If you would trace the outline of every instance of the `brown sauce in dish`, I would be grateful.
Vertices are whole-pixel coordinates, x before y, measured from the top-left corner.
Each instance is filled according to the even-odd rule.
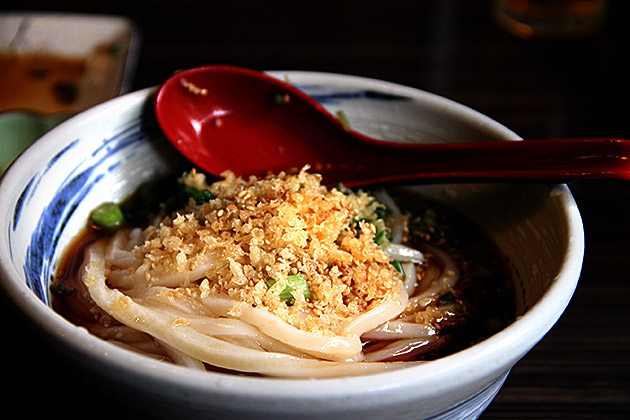
[[[0,54],[0,111],[13,110],[28,110],[48,114],[65,113],[76,111],[75,103],[79,94],[79,86],[87,68],[85,59],[39,54]]]

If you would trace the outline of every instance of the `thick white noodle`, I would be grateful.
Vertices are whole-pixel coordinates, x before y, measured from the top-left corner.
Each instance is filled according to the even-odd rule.
[[[140,243],[141,230],[137,228],[130,230],[119,230],[112,238],[106,248],[106,260],[113,266],[108,275],[108,281],[114,287],[131,291],[130,294],[134,294],[148,286],[153,286],[157,285],[171,287],[185,285],[203,278],[208,272],[218,269],[221,264],[226,264],[220,256],[221,250],[217,249],[207,255],[206,260],[199,264],[189,271],[157,272],[153,271],[145,272],[141,270],[142,261],[136,258],[131,250],[136,245]]]
[[[191,299],[183,296],[174,300],[164,298],[164,293],[158,293],[153,296],[142,300],[136,299],[141,304],[160,310],[174,317],[185,318],[187,323],[204,334],[220,338],[226,341],[252,348],[263,349],[267,351],[279,352],[301,357],[306,357],[306,355],[292,347],[263,333],[258,329],[239,319],[227,318],[213,318],[211,314],[198,315],[194,305],[186,306],[180,303]],[[170,305],[175,302],[179,305]]]
[[[385,323],[372,330],[367,332],[362,335],[362,339],[375,340],[388,340],[408,338],[426,338],[436,334],[436,330],[432,326],[405,321],[397,319]]]
[[[383,251],[394,261],[398,261],[402,263],[403,269],[405,274],[404,285],[405,290],[409,296],[412,296],[417,286],[416,271],[414,264],[423,264],[425,260],[423,253],[413,248],[399,244],[391,243]]]
[[[436,341],[436,337],[427,337],[423,338],[417,338],[398,340],[381,349],[366,353],[366,360],[369,362],[378,362],[387,360],[402,354],[406,354],[413,350],[413,349],[421,347]]]
[[[114,263],[116,267],[123,268],[128,268],[141,263],[141,261],[136,257],[132,251],[134,246],[140,243],[140,239],[142,232],[140,228],[136,228],[131,230],[122,229],[116,232],[106,247],[106,256],[107,260]]]
[[[373,191],[372,194],[376,199],[376,200],[386,205],[392,212],[388,219],[390,226],[392,238],[390,243],[397,244],[401,244],[403,237],[403,233],[404,227],[407,217],[403,215],[399,207],[391,196],[384,190]]]
[[[185,271],[163,271],[147,268],[133,250],[142,240],[143,231],[137,228],[121,230],[108,241],[103,240],[89,247],[82,273],[82,279],[95,303],[124,326],[94,326],[91,331],[125,348],[143,351],[150,357],[165,359],[165,353],[174,363],[199,370],[205,370],[205,363],[221,368],[272,376],[305,378],[351,376],[393,369],[423,362],[383,362],[430,344],[438,338],[436,328],[429,324],[416,323],[416,311],[455,286],[460,274],[453,258],[437,247],[425,245],[423,251],[434,254],[445,266],[426,267],[423,279],[418,283],[417,268],[425,263],[425,252],[402,245],[408,215],[403,215],[393,198],[386,191],[378,191],[372,195],[391,210],[387,222],[393,237],[384,250],[391,259],[402,263],[405,274],[399,296],[347,320],[335,320],[336,330],[328,334],[303,331],[269,312],[223,295],[192,293],[186,286],[230,265],[229,259],[223,258],[223,249],[217,246],[192,268]],[[362,340],[385,340],[390,342],[387,346],[364,353]]]
[[[179,365],[188,367],[197,370],[205,371],[206,369],[204,364],[200,361],[187,355],[171,346],[166,343],[159,340],[155,340],[160,346],[165,353],[172,359],[174,363]]]
[[[111,339],[127,343],[133,343],[142,342],[147,340],[147,334],[127,326],[117,324],[109,326],[104,326],[97,323],[90,326],[89,330],[94,334],[100,337]]]
[[[384,251],[392,260],[403,262],[413,262],[418,264],[422,264],[425,259],[423,253],[420,251],[410,247],[398,244],[392,243],[385,248]]]
[[[285,322],[276,316],[262,309],[254,308],[249,305],[220,296],[211,295],[199,300],[216,316],[230,317],[238,313],[238,318],[254,326],[264,333],[305,353],[328,360],[337,361],[357,361],[362,360],[362,346],[359,333],[351,331],[342,331],[337,335],[322,335],[301,330]],[[389,314],[397,311],[390,306],[390,301],[376,307]],[[375,326],[385,321],[379,321]],[[399,313],[406,307],[403,306]]]
[[[451,256],[437,247],[429,245],[423,245],[427,251],[432,253],[444,262],[444,267],[438,279],[431,279],[432,276],[426,276],[424,280],[418,285],[415,296],[410,299],[410,303],[414,304],[430,297],[436,297],[454,288],[460,276],[460,272],[455,262]]]
[[[404,288],[408,295],[412,297],[417,285],[417,274],[416,269],[414,263],[404,263],[402,265],[405,276],[404,279]]]
[[[410,363],[360,363],[323,361],[297,357],[286,354],[256,350],[233,344],[202,333],[189,324],[185,317],[174,316],[158,309],[148,307],[140,304],[118,290],[109,288],[106,283],[104,248],[103,243],[96,243],[90,247],[82,275],[82,279],[95,303],[120,322],[132,328],[145,332],[191,358],[219,367],[246,372],[254,372],[272,376],[295,377],[305,378],[312,377],[333,377],[371,373],[403,367]]]
[[[401,314],[407,306],[408,302],[408,295],[404,288],[401,289],[398,299],[382,303],[370,310],[351,319],[339,333],[343,335],[351,334],[356,336],[360,336],[364,333],[373,329],[385,322],[394,318]]]

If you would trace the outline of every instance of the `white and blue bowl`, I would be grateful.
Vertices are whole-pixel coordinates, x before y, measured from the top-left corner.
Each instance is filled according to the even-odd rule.
[[[286,415],[294,419],[476,419],[496,395],[511,368],[543,337],[563,313],[577,284],[583,258],[584,240],[580,214],[566,185],[441,184],[410,187],[460,210],[476,222],[498,243],[512,267],[516,280],[518,319],[510,326],[474,346],[441,359],[398,371],[349,378],[288,380],[200,372],[154,360],[114,346],[73,325],[50,308],[49,286],[64,249],[84,226],[89,212],[101,202],[125,199],[141,182],[168,174],[176,174],[187,165],[161,133],[154,116],[152,104],[154,88],[124,95],[88,110],[57,126],[24,152],[7,170],[0,182],[0,276],[2,291],[46,341],[74,360],[78,369],[134,400],[137,407],[159,417],[192,418],[245,418],[276,419]],[[353,128],[376,137],[394,140],[444,141],[519,140],[518,136],[500,124],[464,106],[420,90],[371,79],[343,75],[288,71],[271,73],[296,84],[333,111],[343,110]]]

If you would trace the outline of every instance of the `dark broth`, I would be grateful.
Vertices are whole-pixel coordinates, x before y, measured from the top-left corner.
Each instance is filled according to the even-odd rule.
[[[427,244],[438,247],[450,255],[461,272],[453,296],[444,296],[444,304],[448,304],[454,300],[465,308],[462,314],[441,322],[437,342],[412,349],[407,353],[401,355],[395,360],[433,360],[453,353],[471,346],[494,334],[513,322],[516,317],[514,278],[505,258],[496,244],[475,224],[456,210],[417,194],[399,194],[396,198],[403,209],[412,214],[410,224],[408,245],[423,251],[430,264],[433,255],[422,248]],[[380,347],[385,343],[366,343],[364,347],[367,353],[372,345]]]

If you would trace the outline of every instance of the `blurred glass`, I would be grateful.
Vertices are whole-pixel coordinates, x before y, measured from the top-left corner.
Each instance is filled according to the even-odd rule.
[[[602,26],[607,8],[607,0],[494,0],[494,16],[498,24],[511,33],[525,39],[535,38],[572,37],[588,36],[594,33]]]

